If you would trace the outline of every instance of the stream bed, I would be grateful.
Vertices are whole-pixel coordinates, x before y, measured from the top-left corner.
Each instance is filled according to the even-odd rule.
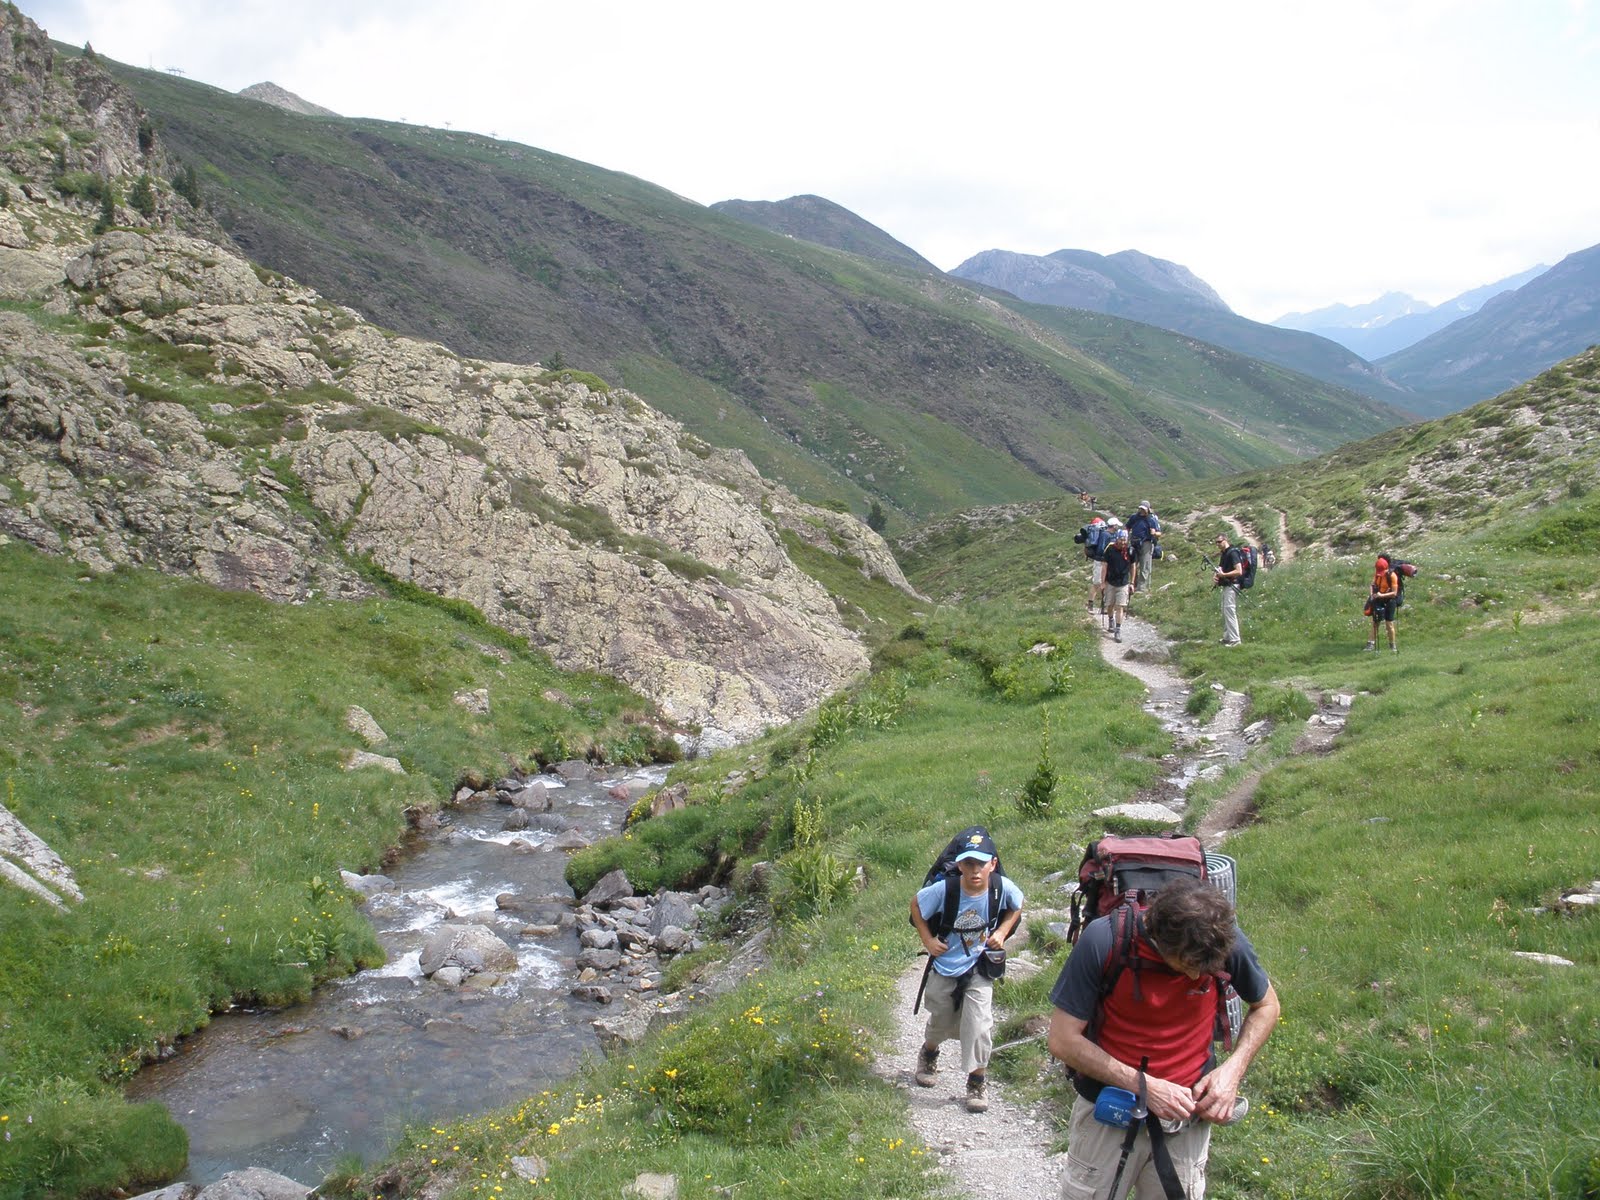
[[[572,997],[579,936],[569,920],[555,934],[529,935],[528,927],[557,925],[574,903],[563,876],[568,854],[543,846],[559,834],[536,828],[506,833],[508,807],[484,802],[445,812],[443,827],[422,837],[419,848],[386,873],[394,886],[367,899],[365,909],[387,953],[387,965],[321,985],[307,1003],[286,1009],[225,1011],[184,1042],[175,1056],[141,1070],[125,1090],[130,1100],[163,1102],[190,1134],[190,1159],[183,1179],[204,1185],[233,1170],[259,1165],[313,1186],[342,1158],[355,1153],[370,1163],[388,1154],[407,1124],[444,1121],[506,1105],[572,1073],[599,1044],[591,1022],[601,1011],[593,1002]],[[428,934],[451,917],[485,924],[517,951],[518,969],[493,988],[450,987],[423,977],[417,959]],[[567,783],[542,775],[553,791],[553,824],[572,829],[593,840],[618,832],[630,803],[609,794],[620,783],[637,791],[662,783],[667,769],[621,770],[605,779]],[[516,897],[515,911],[501,910],[496,901],[506,892]]]

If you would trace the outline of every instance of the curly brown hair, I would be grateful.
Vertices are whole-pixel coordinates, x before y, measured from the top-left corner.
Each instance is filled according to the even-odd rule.
[[[1166,958],[1204,974],[1216,974],[1223,969],[1234,943],[1236,920],[1234,907],[1220,890],[1198,880],[1180,879],[1167,883],[1153,898],[1145,915],[1145,934]]]

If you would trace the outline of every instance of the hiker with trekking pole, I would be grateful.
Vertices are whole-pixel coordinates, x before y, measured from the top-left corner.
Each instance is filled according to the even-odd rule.
[[[1220,562],[1214,566],[1209,558],[1202,556],[1203,561],[1213,569],[1213,586],[1221,590],[1221,610],[1223,621],[1222,646],[1237,647],[1241,641],[1237,610],[1239,590],[1250,588],[1254,582],[1255,565],[1253,552],[1247,544],[1233,546],[1225,534],[1218,534],[1216,538]]]
[[[1395,620],[1396,610],[1400,603],[1401,575],[1393,569],[1387,556],[1379,556],[1376,560],[1368,598],[1363,612],[1372,619],[1371,634],[1365,646],[1365,651],[1377,651],[1380,621],[1386,627],[1388,644],[1391,652],[1398,653]]]
[[[1152,838],[1103,839],[1091,846],[1079,879],[1095,868],[1091,855],[1105,856],[1105,905],[1080,929],[1074,912],[1075,943],[1051,994],[1050,1054],[1067,1064],[1077,1094],[1070,1120],[1067,1164],[1060,1183],[1062,1200],[1121,1200],[1136,1188],[1139,1200],[1203,1200],[1211,1127],[1241,1119],[1249,1106],[1238,1093],[1243,1077],[1279,1019],[1279,1000],[1248,939],[1239,928],[1228,893],[1207,881],[1197,838],[1172,836],[1171,840]],[[1130,860],[1148,851],[1149,864],[1110,864],[1114,842],[1128,849]],[[1229,1001],[1235,996],[1247,1006],[1234,1036]],[[1233,1050],[1219,1065],[1212,1044],[1219,1038]],[[1177,861],[1184,850],[1192,850],[1194,877]]]

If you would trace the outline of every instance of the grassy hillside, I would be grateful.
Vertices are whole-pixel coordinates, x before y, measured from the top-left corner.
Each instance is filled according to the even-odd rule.
[[[710,205],[713,210],[782,235],[906,266],[931,274],[939,273],[936,266],[884,231],[836,204],[821,197],[806,194],[777,202],[728,200]]]
[[[64,858],[87,898],[67,914],[8,884],[0,892],[0,1115],[7,1137],[0,1155],[0,1198],[73,1196],[170,1177],[185,1162],[185,1134],[159,1106],[128,1107],[116,1087],[143,1063],[232,1000],[279,1005],[304,996],[317,980],[377,962],[381,953],[369,924],[339,883],[339,870],[377,870],[407,831],[407,811],[436,809],[461,781],[495,779],[513,768],[590,752],[618,761],[647,758],[662,744],[642,702],[607,679],[563,676],[523,644],[481,623],[464,607],[411,592],[362,604],[323,602],[284,606],[138,570],[89,579],[78,565],[12,543],[0,545],[0,775],[5,806]],[[343,755],[366,746],[345,725],[350,705],[365,707],[390,736],[377,752],[398,758],[408,774],[342,770]],[[457,691],[482,687],[491,695],[492,716],[476,717],[451,700]]]
[[[387,325],[487,357],[515,361],[560,359],[627,384],[711,441],[739,448],[811,499],[864,512],[873,500],[909,520],[973,504],[1173,476],[1213,475],[1292,454],[1271,439],[1245,445],[1215,420],[1159,396],[1131,403],[1138,386],[946,278],[781,236],[689,202],[637,179],[525,147],[477,136],[388,123],[303,117],[160,73],[118,68],[178,156],[199,168],[208,203],[251,258],[305,281]],[[1327,389],[1283,375],[1249,386],[1255,404],[1292,409]],[[1362,433],[1392,425],[1397,414],[1374,404],[1355,417]],[[1327,450],[1340,439],[1319,425],[1293,440]],[[974,464],[970,479],[934,480],[950,461]],[[1184,345],[1176,353],[1198,363],[1207,351]],[[918,427],[937,445],[919,446]]]

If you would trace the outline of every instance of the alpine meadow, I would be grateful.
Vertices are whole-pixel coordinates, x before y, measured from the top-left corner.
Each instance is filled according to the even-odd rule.
[[[915,1024],[901,988],[923,965],[906,906],[952,833],[984,825],[1028,902],[997,991],[991,1091],[1031,1116],[1049,1175],[996,1179],[1009,1195],[1055,1195],[1075,1090],[1044,1041],[1084,847],[1102,834],[1195,833],[1237,862],[1237,911],[1282,1003],[1282,1019],[1247,1075],[1248,1115],[1212,1138],[1207,1194],[1226,1200],[1597,1200],[1600,1186],[1600,346],[1458,412],[1414,422],[1399,387],[1361,391],[1144,322],[1032,301],[946,273],[827,200],[700,207],[636,178],[480,135],[294,111],[57,44],[11,3],[0,14],[0,568],[0,1200],[199,1195],[186,1112],[134,1096],[151,1067],[203,1073],[219,1013],[282,1013],[281,1039],[317,1053],[302,1006],[351,979],[397,967],[369,887],[458,834],[464,814],[506,808],[506,854],[557,856],[561,896],[509,896],[437,918],[491,933],[587,1015],[568,1030],[581,1064],[517,1096],[410,1123],[378,1156],[329,1145],[295,1193],[359,1200],[577,1200],[616,1195],[925,1199],[980,1194],[961,1172],[991,1113],[959,1111],[965,1141],[937,1143],[919,1125],[895,1037]],[[1080,527],[1148,503],[1161,515],[1161,559],[1128,606],[1138,643],[1113,644],[1092,605]],[[1211,557],[1217,535],[1275,552],[1237,602],[1243,644],[1223,646]],[[441,970],[419,961],[405,986],[474,1007],[518,985],[465,954]],[[1377,555],[1410,562],[1395,651],[1366,652],[1368,587]],[[559,789],[594,778],[615,829],[584,838]],[[474,1069],[459,1023],[410,1017],[447,1069]],[[1136,667],[1175,675],[1182,695],[1154,704]]]

